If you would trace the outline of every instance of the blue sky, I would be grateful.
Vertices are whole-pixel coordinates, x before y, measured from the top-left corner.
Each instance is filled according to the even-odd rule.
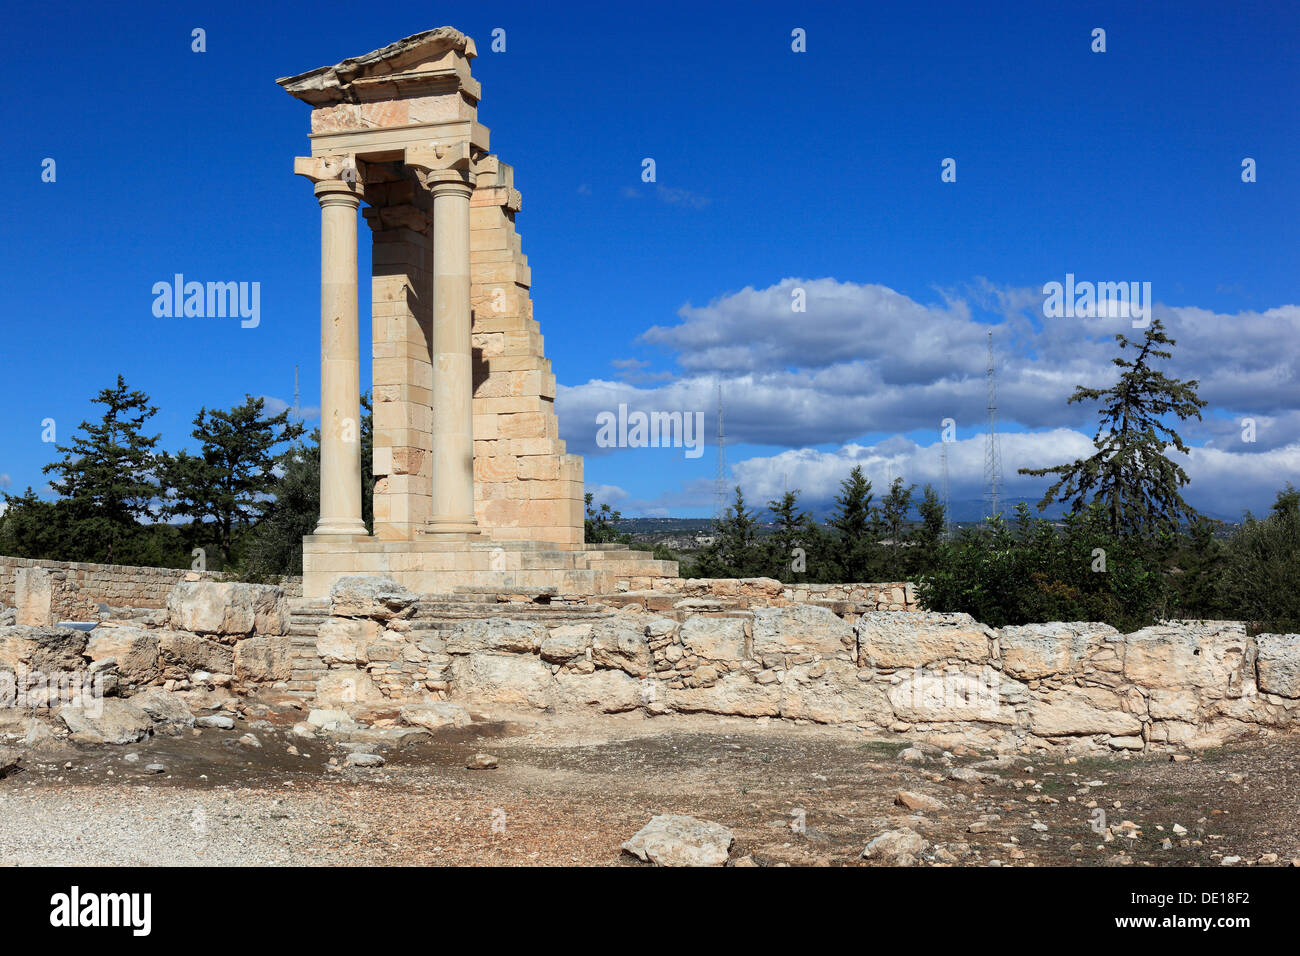
[[[184,447],[198,407],[230,407],[248,393],[290,401],[296,364],[306,405],[318,396],[318,211],[309,183],[292,175],[292,157],[307,154],[308,110],[273,82],[448,22],[478,41],[479,117],[492,131],[492,150],[514,166],[524,205],[517,222],[533,272],[533,299],[558,381],[562,436],[587,459],[588,488],[630,514],[710,513],[716,451],[597,448],[595,414],[618,407],[705,412],[712,434],[714,382],[725,387],[730,476],[761,502],[788,485],[824,501],[856,461],[876,480],[937,481],[940,419],[958,423],[949,458],[954,499],[978,498],[982,484],[985,329],[996,332],[1008,493],[1036,498],[1043,485],[1012,473],[1086,453],[1094,419],[1065,400],[1076,383],[1107,384],[1117,319],[1044,319],[1041,286],[1073,272],[1080,280],[1151,282],[1154,311],[1179,341],[1169,373],[1202,380],[1207,422],[1187,429],[1191,502],[1223,517],[1263,508],[1300,469],[1300,269],[1300,101],[1294,52],[1300,39],[1300,9],[1288,4],[1117,3],[503,4],[438,7],[421,4],[245,4],[23,5],[10,11],[0,46],[9,69],[8,146],[0,155],[10,196],[0,209],[9,267],[0,282],[5,374],[0,379],[0,487],[44,489],[42,419],[55,418],[60,442],[91,412],[90,397],[121,374],[155,399],[164,446]],[[155,318],[151,286],[178,272],[197,280],[260,282],[261,321]],[[207,30],[207,53],[190,51],[192,28]],[[956,159],[957,182],[940,182],[940,162]],[[642,158],[655,158],[657,182],[641,182]],[[807,313],[790,313],[793,289],[805,290]],[[1257,182],[1241,182],[1243,158],[1257,161]],[[491,31],[506,30],[506,52],[490,52]],[[806,30],[807,52],[791,51],[792,29]],[[1106,29],[1106,53],[1090,51],[1096,27]],[[56,160],[56,182],[41,182],[43,159]],[[1242,441],[1242,418],[1256,421],[1256,441]]]

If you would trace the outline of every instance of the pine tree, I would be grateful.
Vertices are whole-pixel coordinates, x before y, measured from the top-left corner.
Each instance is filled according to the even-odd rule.
[[[943,545],[947,522],[945,507],[938,493],[932,485],[926,484],[923,489],[921,498],[917,505],[917,510],[922,523],[916,534],[916,547],[912,549],[913,557],[909,563],[908,578],[914,577],[917,572],[927,572],[933,568],[937,559],[937,551]]]
[[[64,459],[45,466],[42,471],[58,473],[62,479],[50,481],[50,488],[79,505],[86,505],[99,515],[111,521],[130,524],[147,515],[159,489],[152,473],[156,465],[154,450],[161,436],[146,436],[142,430],[146,421],[158,412],[145,392],[128,390],[123,377],[118,375],[116,387],[101,390],[93,401],[106,407],[101,420],[94,424],[83,421],[70,446],[56,446]]]
[[[767,509],[772,513],[776,526],[774,533],[767,539],[766,557],[767,574],[781,581],[787,581],[798,575],[807,575],[807,553],[809,544],[811,515],[798,509],[799,489],[785,492],[780,499],[769,500]],[[803,550],[802,571],[795,571],[795,548]]]
[[[841,483],[841,493],[835,498],[837,507],[828,522],[837,534],[836,555],[843,581],[850,582],[864,581],[868,579],[875,547],[875,540],[878,527],[876,512],[872,505],[873,496],[871,483],[864,474],[859,464],[853,468],[848,478]]]
[[[620,511],[612,509],[607,503],[601,503],[598,509],[593,503],[593,494],[589,492],[584,495],[585,512],[584,537],[585,543],[630,543],[632,536],[620,534],[616,525],[623,519]]]
[[[161,471],[169,494],[168,514],[186,517],[213,530],[224,562],[228,564],[232,557],[236,533],[247,528],[266,507],[268,498],[278,484],[276,447],[301,437],[304,426],[288,421],[288,409],[274,415],[265,414],[265,400],[248,395],[243,403],[227,411],[200,409],[193,422],[193,437],[201,443],[198,454],[163,455]]]
[[[1122,353],[1112,361],[1123,370],[1116,384],[1104,390],[1078,386],[1068,403],[1093,401],[1101,403],[1099,428],[1093,440],[1097,450],[1092,456],[1062,465],[1040,469],[1019,469],[1020,474],[1058,477],[1038,505],[1040,512],[1054,501],[1068,503],[1075,514],[1093,502],[1100,502],[1113,535],[1151,536],[1164,531],[1176,532],[1184,522],[1194,520],[1198,515],[1183,499],[1179,490],[1189,482],[1184,469],[1165,455],[1170,446],[1185,455],[1190,451],[1175,430],[1164,422],[1167,416],[1201,419],[1200,409],[1208,404],[1197,396],[1198,381],[1173,380],[1151,366],[1154,359],[1170,359],[1171,353],[1160,346],[1174,346],[1157,318],[1148,328],[1135,360],[1123,357],[1123,350],[1136,346],[1124,334],[1115,335]]]
[[[280,455],[276,471],[279,475],[273,498],[265,507],[261,518],[254,528],[248,546],[244,571],[247,578],[258,580],[271,580],[283,575],[302,575],[303,537],[312,534],[319,520],[320,506],[320,431],[316,428],[309,437],[309,443],[296,443]]]
[[[101,390],[92,401],[105,407],[99,423],[82,422],[70,446],[56,446],[63,459],[44,466],[43,472],[59,474],[59,479],[50,481],[50,487],[67,501],[67,508],[85,535],[84,547],[87,558],[114,561],[114,548],[139,532],[139,521],[149,515],[160,491],[155,475],[157,461],[155,451],[160,435],[147,436],[143,430],[146,422],[159,411],[143,391],[129,390],[120,374],[115,387]]]
[[[314,428],[307,443],[296,442],[279,455],[274,471],[278,478],[270,500],[263,506],[261,518],[253,528],[242,570],[246,578],[265,580],[302,573],[302,539],[313,532],[319,520],[320,504],[320,431]],[[361,396],[362,516],[368,531],[373,532],[373,413],[369,394]]]
[[[758,557],[755,547],[758,525],[755,511],[748,509],[740,486],[736,486],[734,502],[726,511],[719,526],[718,544],[719,556],[724,566],[728,568],[731,576],[745,576],[756,568]]]
[[[881,512],[884,528],[889,534],[894,547],[897,548],[903,536],[903,527],[906,521],[906,517],[912,506],[914,485],[903,488],[903,478],[897,476],[891,484],[889,492],[882,501]]]

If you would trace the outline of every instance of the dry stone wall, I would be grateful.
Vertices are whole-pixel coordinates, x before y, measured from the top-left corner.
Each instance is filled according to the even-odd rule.
[[[49,587],[50,623],[61,621],[96,621],[101,617],[100,604],[111,608],[160,609],[165,607],[172,587],[185,580],[219,581],[220,575],[210,572],[73,562],[60,562],[0,556],[0,605],[17,608],[25,579],[33,581],[35,587]],[[301,596],[301,579],[290,578],[280,585],[288,597]],[[44,585],[36,583],[36,579],[47,581]]]
[[[290,675],[289,600],[280,586],[197,581],[176,583],[167,593],[166,607],[139,611],[134,616],[102,619],[89,631],[59,626],[0,625],[0,706],[49,706],[46,700],[66,699],[68,686],[85,686],[96,694],[133,694],[157,685],[169,690],[246,686],[287,681]]]
[[[771,578],[716,579],[645,578],[629,580],[627,587],[613,594],[595,596],[593,600],[615,607],[636,607],[673,616],[692,613],[783,606],[799,603],[825,606],[847,620],[873,610],[918,611],[920,607],[913,584],[908,582],[837,584],[786,584]]]
[[[395,596],[396,604],[375,615],[353,593],[362,579],[344,579],[335,590],[332,615],[317,644],[327,670],[317,683],[318,706],[374,711],[442,699],[481,707],[593,712],[694,713],[785,719],[854,726],[872,734],[902,734],[941,745],[963,743],[1000,748],[1048,746],[1070,749],[1153,750],[1211,746],[1239,737],[1300,727],[1300,635],[1251,635],[1237,622],[1173,622],[1125,635],[1101,623],[1059,623],[992,629],[963,614],[869,610],[848,622],[830,607],[805,602],[722,612],[674,607],[669,615],[634,604],[575,622],[517,608],[508,616],[483,616],[433,629],[416,625],[416,595]]]

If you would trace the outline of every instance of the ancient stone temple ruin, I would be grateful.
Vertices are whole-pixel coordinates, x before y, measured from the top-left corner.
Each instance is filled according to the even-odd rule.
[[[444,27],[420,33],[370,53],[278,81],[287,92],[311,106],[310,156],[296,158],[294,172],[313,182],[321,213],[321,511],[318,527],[304,541],[304,594],[319,598],[341,575],[383,574],[419,593],[447,593],[465,586],[589,594],[612,590],[615,579],[675,577],[676,565],[625,549],[584,547],[583,460],[564,451],[554,407],[555,382],[529,298],[530,272],[514,222],[522,204],[510,167],[489,152],[489,130],[477,121],[480,86],[470,73],[475,43],[456,29]],[[372,326],[374,529],[369,535],[362,522],[356,213],[361,205],[373,241]]]

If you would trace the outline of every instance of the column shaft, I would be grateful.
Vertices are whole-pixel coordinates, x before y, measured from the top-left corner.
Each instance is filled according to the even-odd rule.
[[[316,187],[322,215],[321,270],[321,379],[320,518],[314,534],[366,534],[361,512],[361,432],[359,374],[357,247],[357,212],[361,199],[352,187],[342,181],[322,181]]]
[[[432,460],[433,474],[432,514],[427,531],[478,534],[474,510],[471,315],[470,291],[469,202],[473,187],[457,174],[451,174],[444,180],[433,183],[433,318],[432,322],[433,410]]]

